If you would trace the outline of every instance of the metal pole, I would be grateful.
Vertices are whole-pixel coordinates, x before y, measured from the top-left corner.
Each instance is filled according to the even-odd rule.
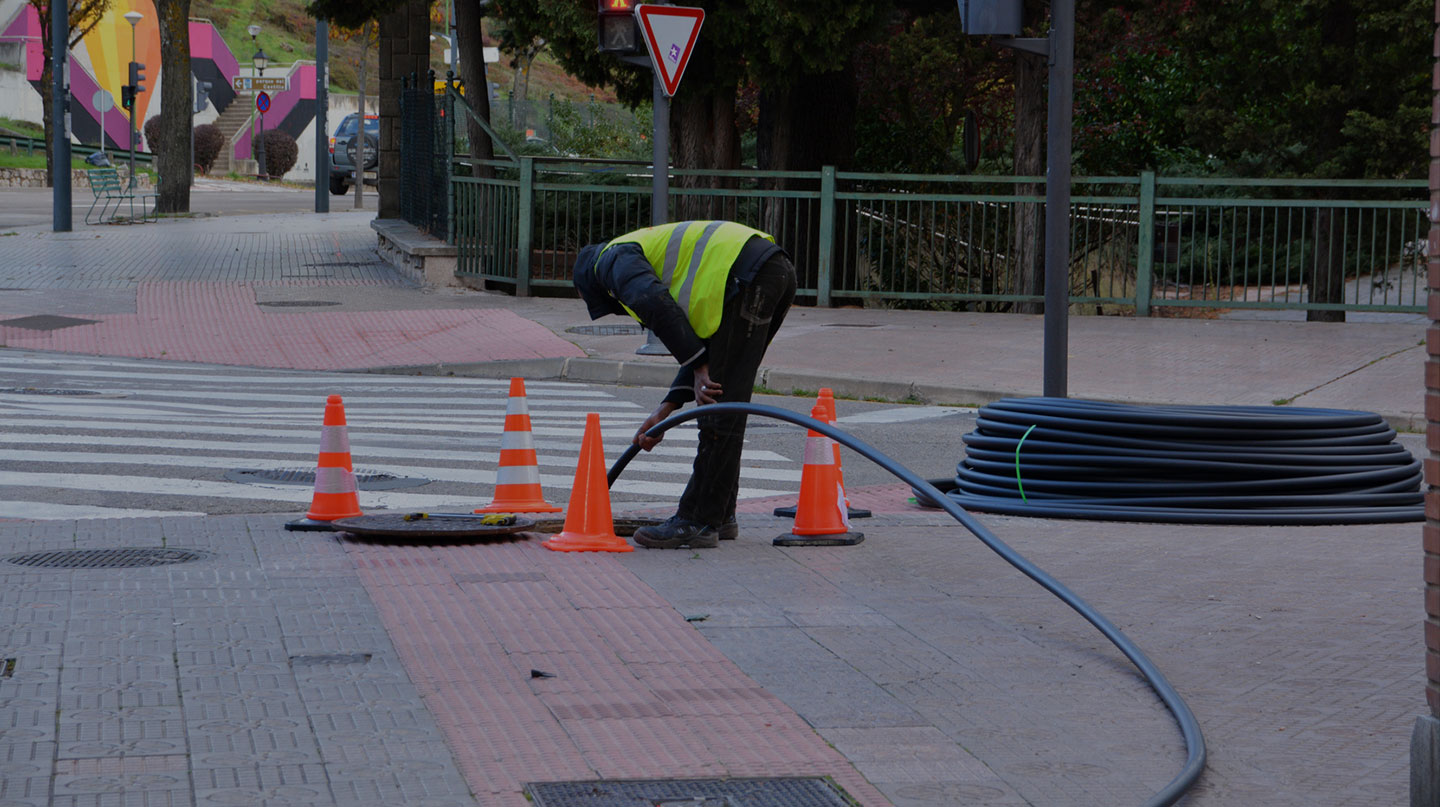
[[[654,72],[653,83],[652,184],[652,226],[664,225],[668,220],[669,119],[669,98],[664,92],[662,80],[658,72]],[[646,341],[635,351],[639,355],[668,355],[669,351],[650,329],[646,329]]]
[[[329,201],[328,186],[330,174],[330,158],[327,141],[328,123],[328,20],[317,18],[316,27],[316,107],[315,132],[315,213],[329,213]]]
[[[68,87],[67,77],[68,17],[63,11],[68,6],[51,3],[52,82],[51,95],[52,156],[52,226],[54,232],[67,232],[72,230],[71,180],[70,167],[71,162]],[[102,129],[102,147],[104,134]]]
[[[366,74],[366,58],[368,51],[370,23],[366,22],[362,27],[361,52],[359,63],[359,89],[357,131],[350,143],[355,155],[353,161],[355,193],[353,208],[363,209],[363,190],[365,174],[365,146],[366,120],[365,116]]]
[[[1043,394],[1048,397],[1067,397],[1068,305],[1070,249],[1071,147],[1073,95],[1074,0],[1052,0],[1052,27],[1049,38],[1050,56],[1047,143],[1047,186],[1046,209],[1044,336],[1043,344]]]
[[[132,189],[136,187],[135,160],[135,149],[137,138],[137,128],[135,122],[135,118],[138,108],[138,92],[132,91],[131,102],[131,107],[129,111],[129,169],[130,173],[129,184]],[[135,45],[135,30],[136,24],[132,22],[132,54],[131,65],[135,63],[136,50]],[[135,73],[132,68],[131,74]]]
[[[660,225],[668,222],[668,191],[670,107],[669,97],[665,94],[661,76],[656,72],[653,76],[653,141],[652,161],[653,167],[652,190],[652,225]]]

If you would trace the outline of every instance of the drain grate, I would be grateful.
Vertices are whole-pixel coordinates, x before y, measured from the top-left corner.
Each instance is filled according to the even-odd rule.
[[[226,472],[225,478],[230,481],[251,484],[264,484],[313,485],[315,481],[315,467],[307,468],[275,469],[237,469]],[[425,478],[401,477],[382,472],[357,469],[355,475],[358,489],[367,491],[396,489],[422,486],[432,481]]]
[[[618,325],[590,325],[576,326],[566,329],[567,333],[596,336],[635,335],[643,334],[643,329],[637,324],[620,324]]]
[[[55,330],[99,322],[94,320],[54,315],[34,315],[24,317],[0,321],[0,325],[40,331],[46,331]]]
[[[0,393],[10,394],[55,395],[59,396],[70,395],[80,396],[101,395],[101,391],[72,389],[27,387],[17,388],[0,388]]]
[[[58,550],[9,556],[4,560],[11,564],[33,568],[82,569],[125,568],[150,567],[188,562],[205,558],[209,553],[192,550],[156,548],[119,548],[107,549]]]
[[[827,779],[790,777],[758,779],[625,780],[578,782],[532,783],[525,788],[537,807],[850,807],[854,804],[837,785]]]
[[[369,653],[351,653],[343,654],[330,654],[304,655],[291,656],[289,660],[292,666],[324,665],[343,665],[368,663],[373,655]]]
[[[309,300],[282,300],[278,301],[260,302],[256,305],[271,307],[314,307],[337,306],[342,304],[337,301]]]

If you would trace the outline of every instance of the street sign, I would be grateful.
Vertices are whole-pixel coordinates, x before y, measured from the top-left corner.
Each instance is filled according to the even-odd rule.
[[[99,90],[92,96],[92,104],[94,109],[102,113],[114,107],[112,95],[107,91],[103,90]]]
[[[232,81],[235,92],[250,92],[257,91],[282,92],[288,89],[288,81],[287,77],[235,76]]]
[[[698,8],[641,4],[634,8],[653,67],[661,81],[665,96],[674,95],[692,52],[704,18],[704,10]]]
[[[255,101],[256,109],[262,114],[268,111],[270,107],[270,97],[267,93],[262,91],[257,94]]]

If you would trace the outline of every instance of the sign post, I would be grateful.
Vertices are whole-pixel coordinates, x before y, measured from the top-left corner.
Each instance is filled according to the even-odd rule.
[[[258,149],[257,153],[258,173],[261,179],[268,179],[268,173],[266,165],[264,146],[264,114],[270,107],[270,97],[267,92],[262,91],[256,94],[255,105],[259,115],[259,126]]]

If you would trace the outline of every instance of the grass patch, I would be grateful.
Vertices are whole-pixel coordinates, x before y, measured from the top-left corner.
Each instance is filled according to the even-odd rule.
[[[0,167],[46,170],[46,159],[43,152],[34,155],[14,154],[7,153],[4,149],[0,149]],[[81,159],[71,159],[72,168],[84,170],[91,167]]]

